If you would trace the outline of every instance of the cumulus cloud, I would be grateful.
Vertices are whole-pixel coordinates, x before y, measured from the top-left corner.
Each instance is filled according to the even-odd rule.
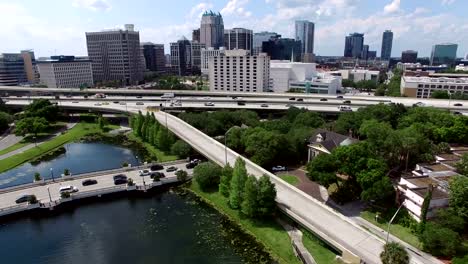
[[[226,5],[221,11],[221,14],[226,16],[233,15],[237,15],[243,17],[249,17],[253,14],[249,11],[245,10],[245,5],[249,4],[249,0],[230,0]]]
[[[441,3],[443,5],[449,5],[453,4],[456,0],[442,0]]]
[[[73,0],[72,6],[73,5],[74,7],[85,8],[94,11],[107,11],[111,9],[111,6],[107,0]]]
[[[213,4],[211,3],[207,3],[203,2],[198,4],[193,7],[192,8],[189,15],[190,18],[199,17],[201,16],[204,11],[208,10],[213,8]]]
[[[400,10],[400,0],[393,0],[392,2],[384,7],[384,13],[388,14],[390,13],[394,13]]]

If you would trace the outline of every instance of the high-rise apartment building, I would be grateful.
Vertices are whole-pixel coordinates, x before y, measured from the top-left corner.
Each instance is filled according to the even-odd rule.
[[[37,66],[40,76],[40,82],[46,85],[50,88],[68,88],[93,87],[93,79],[92,64],[88,57],[84,57],[66,56],[60,55],[62,56],[51,56],[50,59],[42,60],[37,60]]]
[[[437,44],[433,46],[431,54],[431,59],[430,61],[431,65],[435,66],[445,64],[449,66],[454,66],[455,64],[456,57],[458,45],[457,44],[449,43],[444,43],[440,44]]]
[[[243,50],[227,50],[219,56],[209,58],[209,69],[210,91],[233,92],[260,93],[268,91],[269,85],[269,76],[270,60],[267,54],[262,53],[257,56],[250,56],[249,51]]]
[[[25,65],[24,60],[22,54],[18,53],[4,53],[0,55],[0,86],[19,86],[17,85],[28,83],[28,81],[25,69]]]
[[[180,40],[174,43],[170,43],[171,61],[171,69],[173,73],[182,76],[190,75],[195,74],[200,74],[201,62],[201,52],[202,48],[205,48],[205,44],[190,41],[183,36]]]
[[[225,29],[224,32],[224,47],[228,50],[240,49],[252,51],[253,34],[252,30],[241,28],[235,28],[231,29]]]
[[[303,55],[302,61],[305,62],[312,62],[314,51],[314,23],[311,22],[306,20],[299,20],[295,22],[295,39],[301,41],[302,49],[302,57]]]
[[[143,81],[143,70],[141,60],[140,41],[139,32],[134,30],[134,26],[130,24],[126,24],[124,29],[107,30],[99,32],[87,32],[86,36],[88,55],[92,62],[93,78],[95,83],[100,82],[117,81],[124,85],[133,85]]]
[[[361,59],[364,60],[368,60],[369,46],[370,45],[363,45],[363,48],[361,54]]]
[[[253,55],[257,55],[262,52],[262,46],[263,42],[268,41],[272,39],[276,39],[281,38],[281,35],[278,34],[274,32],[260,32],[258,33],[254,33],[253,38]]]
[[[150,42],[146,42],[141,44],[145,61],[145,68],[150,71],[157,72],[164,72],[165,70],[165,63],[164,44],[155,44]]]
[[[218,49],[210,48],[202,48],[201,53],[201,73],[204,75],[208,75],[209,73],[209,58],[212,57],[217,57],[221,55],[222,53],[224,56],[225,49],[223,48]]]
[[[360,58],[361,56],[364,43],[364,34],[358,33],[353,33],[348,36],[346,36],[345,41],[344,57],[353,58]]]
[[[270,56],[271,60],[287,60],[295,62],[300,62],[302,58],[302,48],[301,41],[293,39],[287,38],[279,38],[277,39],[271,39],[268,41],[263,42],[262,47],[262,53],[266,53]]]
[[[192,41],[195,42],[200,42],[200,28],[196,29],[195,28],[192,32]]]
[[[206,11],[202,16],[200,30],[200,43],[205,44],[206,48],[212,47],[216,49],[224,45],[224,26],[223,19],[220,13],[215,13],[211,11]]]
[[[407,51],[403,51],[401,57],[401,62],[404,63],[415,63],[417,62],[418,52],[413,50],[405,50]]]
[[[382,60],[390,60],[391,56],[392,47],[393,39],[393,32],[390,30],[386,30],[383,34],[382,38],[381,57]]]

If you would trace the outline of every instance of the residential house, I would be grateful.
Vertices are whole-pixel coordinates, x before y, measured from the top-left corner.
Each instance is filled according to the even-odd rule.
[[[347,136],[339,134],[334,132],[319,128],[315,130],[315,131],[309,140],[308,151],[308,161],[310,161],[315,157],[322,153],[330,154],[332,150],[340,146],[345,146],[359,141],[357,139]]]

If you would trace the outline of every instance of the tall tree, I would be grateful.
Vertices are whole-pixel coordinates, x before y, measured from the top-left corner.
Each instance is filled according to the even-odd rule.
[[[421,209],[421,214],[420,231],[422,232],[425,228],[426,223],[427,219],[427,214],[429,209],[430,203],[432,199],[433,186],[429,184],[428,189],[428,190],[424,198],[424,200]]]
[[[410,259],[408,254],[406,250],[405,250],[403,246],[396,242],[391,242],[384,245],[384,249],[380,255],[381,260],[383,264],[408,264],[410,263]]]
[[[245,183],[247,179],[247,171],[245,165],[245,161],[239,156],[236,160],[233,171],[233,175],[230,184],[229,200],[229,204],[233,209],[237,209],[241,206]]]
[[[257,208],[258,202],[257,198],[258,192],[259,187],[256,179],[255,176],[250,175],[247,180],[245,184],[245,189],[241,205],[241,209],[242,213],[243,213],[249,217],[255,217],[257,212]]]
[[[265,216],[273,214],[275,210],[276,206],[276,201],[275,203],[276,195],[276,190],[275,186],[270,180],[269,176],[265,175],[264,175],[259,179],[258,184],[258,194],[257,198],[258,202],[258,212],[260,216]]]
[[[36,137],[38,133],[45,132],[49,126],[49,122],[44,118],[40,117],[29,117],[27,118],[23,118],[16,122],[16,125],[15,134],[20,135],[34,134]]]
[[[189,156],[192,150],[191,146],[182,140],[177,140],[171,147],[171,153],[178,156],[180,158],[185,158]]]
[[[211,162],[204,162],[195,167],[193,172],[194,178],[195,180],[203,191],[207,191],[210,190],[218,185],[221,173],[221,168],[217,165]]]
[[[219,191],[223,196],[228,197],[229,197],[230,191],[230,185],[233,173],[233,169],[230,165],[229,163],[223,168],[222,172],[219,187]]]
[[[456,214],[468,220],[468,176],[454,176],[450,182],[449,204],[452,209],[456,212]]]

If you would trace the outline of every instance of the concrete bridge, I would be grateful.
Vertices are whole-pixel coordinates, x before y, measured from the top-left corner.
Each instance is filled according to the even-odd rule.
[[[128,191],[146,191],[158,186],[178,182],[175,172],[170,172],[162,171],[166,176],[155,183],[149,176],[139,176],[138,170],[149,168],[152,164],[140,166],[101,171],[57,178],[54,181],[50,180],[36,182],[29,184],[25,184],[7,188],[0,189],[0,216],[8,215],[28,210],[40,208],[51,209],[60,204],[89,197],[98,197],[112,193]],[[126,175],[128,179],[133,178],[134,186],[127,186],[127,184],[115,185],[113,179],[115,174],[122,174]],[[39,203],[33,204],[24,203],[16,205],[15,200],[23,194],[35,195]],[[79,191],[71,194],[69,198],[61,198],[59,191],[59,187],[70,185],[77,187]],[[173,166],[186,171],[191,178],[193,169],[186,169],[184,161],[160,163],[166,167]],[[86,179],[96,179],[98,184],[86,186],[82,186],[82,181]]]

